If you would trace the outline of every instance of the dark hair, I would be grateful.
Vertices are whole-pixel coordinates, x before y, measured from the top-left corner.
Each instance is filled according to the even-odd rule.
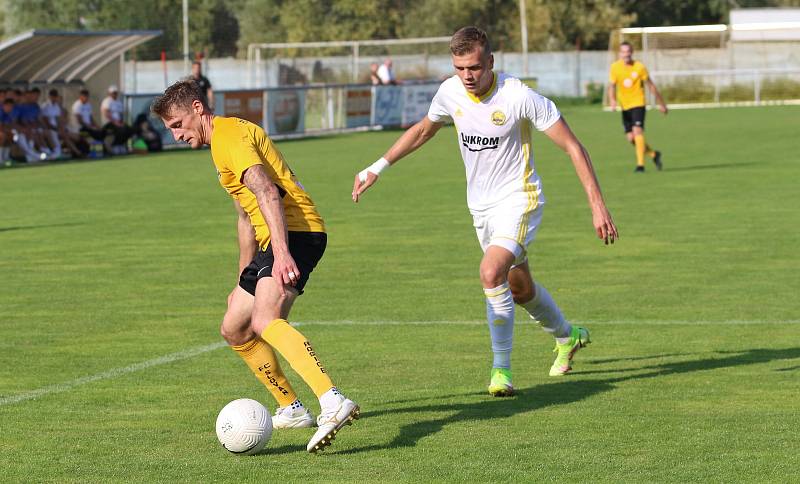
[[[634,49],[631,43],[627,41],[623,41],[620,45],[620,49],[623,46],[627,46],[633,51]]]
[[[202,67],[202,63],[198,60],[196,60],[192,62],[192,65],[198,65]]]
[[[486,32],[474,26],[460,28],[452,37],[450,43],[450,50],[453,55],[462,56],[474,52],[478,47],[482,48],[484,56],[491,54],[491,46]]]
[[[84,95],[88,97],[89,95],[89,90],[84,88],[79,91],[80,96],[81,95]]]
[[[3,104],[13,104],[15,103],[13,99],[11,98],[6,98],[3,102]]]
[[[59,91],[56,89],[50,89],[48,94],[50,95],[48,96],[57,96],[59,95]]]
[[[151,111],[158,116],[163,118],[169,115],[173,108],[183,108],[189,110],[194,101],[200,101],[207,110],[208,108],[203,91],[197,82],[190,80],[183,80],[174,83],[166,89],[163,95],[156,98],[151,105]]]

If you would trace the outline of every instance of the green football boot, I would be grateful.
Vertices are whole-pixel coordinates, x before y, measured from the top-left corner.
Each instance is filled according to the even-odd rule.
[[[561,376],[571,371],[572,367],[571,363],[575,353],[580,349],[584,347],[591,342],[589,331],[584,327],[573,326],[568,343],[560,344],[557,343],[553,351],[558,354],[549,372],[549,376]]]
[[[496,397],[512,396],[514,392],[512,382],[512,374],[510,369],[500,368],[493,368],[492,370],[490,382],[488,389],[489,394]]]

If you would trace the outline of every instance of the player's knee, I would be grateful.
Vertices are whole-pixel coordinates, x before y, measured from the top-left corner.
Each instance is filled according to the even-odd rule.
[[[507,278],[507,274],[499,268],[486,265],[482,265],[480,269],[480,279],[484,287],[496,287],[504,283]]]
[[[255,336],[250,328],[231,328],[227,327],[223,324],[220,324],[220,333],[224,340],[230,345],[241,345],[253,339]]]

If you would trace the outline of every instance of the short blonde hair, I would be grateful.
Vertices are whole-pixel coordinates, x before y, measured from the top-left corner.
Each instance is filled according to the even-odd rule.
[[[205,99],[205,94],[200,86],[194,80],[183,80],[173,84],[166,89],[163,95],[155,99],[151,106],[151,111],[155,114],[163,118],[167,117],[174,108],[182,108],[187,110],[191,110],[193,101],[199,100],[207,110],[209,108]]]
[[[479,47],[483,49],[483,54],[487,55],[491,54],[491,48],[488,37],[485,31],[473,26],[468,26],[460,29],[452,36],[450,43],[450,50],[453,55],[459,56],[468,54],[475,51]]]

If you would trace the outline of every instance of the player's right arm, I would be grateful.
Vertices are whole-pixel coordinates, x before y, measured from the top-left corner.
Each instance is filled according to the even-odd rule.
[[[438,123],[431,121],[426,115],[423,119],[404,132],[380,160],[366,169],[356,174],[353,187],[352,196],[353,201],[357,203],[361,195],[377,181],[380,171],[385,168],[395,163],[420,147],[433,137],[441,127],[443,123]]]
[[[617,106],[616,91],[616,79],[613,65],[610,70],[609,77],[609,81],[607,91],[609,101],[609,105],[612,112],[616,110]]]

